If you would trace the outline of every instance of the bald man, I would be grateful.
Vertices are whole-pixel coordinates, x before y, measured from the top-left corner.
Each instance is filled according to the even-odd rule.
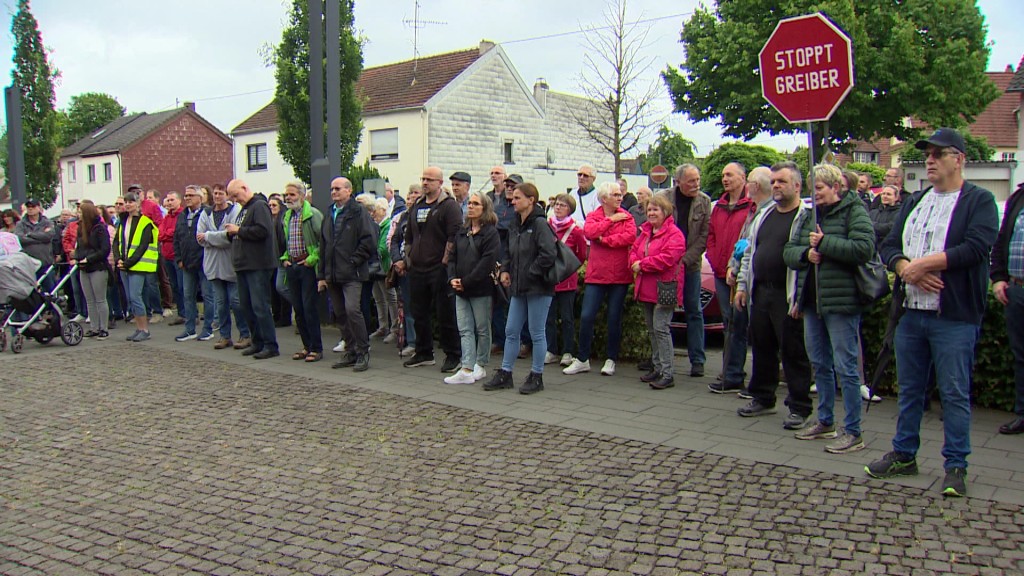
[[[243,350],[242,354],[261,360],[279,356],[279,351],[271,308],[272,274],[277,265],[273,234],[274,221],[266,198],[261,194],[254,194],[244,181],[236,179],[229,182],[226,195],[241,207],[237,220],[223,226],[231,241],[232,264],[236,273],[240,307],[251,330],[251,345]]]

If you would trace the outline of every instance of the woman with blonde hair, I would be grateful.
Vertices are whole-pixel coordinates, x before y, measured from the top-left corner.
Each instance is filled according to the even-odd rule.
[[[397,337],[398,319],[397,293],[394,287],[387,287],[386,282],[386,273],[391,267],[391,255],[388,243],[391,236],[391,228],[392,220],[387,216],[389,204],[386,198],[375,198],[373,205],[369,210],[371,216],[378,225],[379,229],[378,250],[380,261],[380,268],[384,273],[376,275],[373,279],[372,295],[377,311],[378,329],[370,337],[382,337],[384,343],[393,343]]]
[[[79,204],[80,216],[77,231],[77,241],[70,263],[78,265],[81,284],[90,314],[89,318],[90,330],[84,335],[102,340],[109,337],[108,328],[109,307],[107,301],[107,287],[110,271],[108,260],[111,250],[111,243],[107,226],[93,202],[89,200],[84,200]]]

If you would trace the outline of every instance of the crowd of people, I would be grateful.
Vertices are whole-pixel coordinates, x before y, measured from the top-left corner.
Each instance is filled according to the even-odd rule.
[[[35,200],[25,202],[26,214],[3,213],[3,224],[45,268],[57,259],[79,266],[73,297],[80,319],[89,318],[89,337],[103,339],[121,318],[133,321],[132,343],[150,339],[149,324],[177,311],[178,341],[200,340],[262,360],[280,355],[275,329],[294,323],[303,345],[290,358],[313,363],[325,357],[318,294],[325,291],[342,339],[331,349],[343,355],[331,367],[369,370],[371,339],[400,343],[405,368],[435,365],[435,340],[445,356],[441,369],[448,385],[481,383],[487,391],[513,388],[516,358],[530,358],[529,372],[518,387],[523,395],[542,391],[545,366],[559,364],[566,376],[589,372],[598,318],[608,328],[601,375],[615,375],[620,352],[623,312],[628,292],[641,305],[653,352],[639,379],[655,391],[674,387],[676,375],[670,322],[680,305],[684,309],[690,376],[705,375],[704,327],[700,299],[701,268],[705,257],[712,269],[726,333],[721,372],[707,388],[717,394],[736,393],[746,400],[739,417],[774,415],[781,367],[787,387],[783,425],[802,441],[826,440],[824,451],[841,455],[865,448],[861,426],[861,401],[878,399],[864,386],[860,317],[872,304],[858,285],[859,271],[877,255],[897,277],[895,288],[905,306],[895,339],[900,413],[892,451],[865,469],[873,477],[915,474],[921,417],[930,383],[941,395],[945,430],[943,491],[954,496],[965,494],[969,443],[971,369],[988,287],[991,254],[993,290],[1011,318],[1024,304],[1024,191],[1011,196],[1000,233],[993,194],[963,180],[964,142],[958,132],[944,127],[916,145],[925,152],[930,189],[911,194],[903,190],[902,171],[891,168],[878,195],[871,193],[871,177],[824,164],[811,167],[809,183],[793,162],[748,168],[732,162],[721,171],[724,193],[715,202],[701,191],[701,170],[689,163],[676,168],[671,188],[656,193],[644,186],[631,195],[624,181],[597,183],[593,166],[580,166],[575,189],[543,201],[536,186],[498,165],[490,171],[490,191],[471,192],[471,175],[459,170],[446,180],[440,168],[429,166],[404,198],[388,184],[383,197],[355,194],[347,177],[332,180],[328,210],[317,210],[302,182],[287,183],[282,194],[256,194],[241,180],[158,195],[134,185],[111,207],[85,201],[59,225],[48,221]],[[1024,332],[1008,322],[1016,369],[1017,417],[999,431],[1008,434],[1024,433]],[[566,250],[585,264],[581,313],[575,312],[579,275],[557,280],[551,273]],[[842,427],[834,414],[838,393],[844,406]],[[488,380],[491,356],[502,358]],[[746,374],[748,348],[753,372]]]

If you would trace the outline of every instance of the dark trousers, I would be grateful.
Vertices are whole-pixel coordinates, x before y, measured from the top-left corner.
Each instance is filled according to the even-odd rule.
[[[1004,310],[1009,343],[1013,357],[1015,388],[1016,394],[1015,398],[1014,411],[1018,416],[1024,416],[1024,287],[1010,284],[1007,289],[1008,304]]]
[[[295,322],[298,329],[303,346],[308,352],[323,352],[323,347],[320,326],[320,320],[317,307],[318,301],[317,282],[315,269],[304,265],[294,265],[278,270],[278,274],[286,274],[287,280],[292,296],[295,313]]]
[[[357,355],[366,354],[369,348],[368,334],[361,308],[362,282],[356,281],[342,283],[328,282],[328,289],[332,307],[342,338],[346,343],[346,350]]]
[[[547,352],[558,355],[569,354],[575,356],[575,336],[576,332],[575,321],[575,301],[577,292],[574,290],[568,291],[556,292],[549,308],[546,327]],[[561,324],[561,346],[559,347],[557,336],[559,320]]]
[[[441,349],[449,356],[461,358],[461,344],[458,333],[454,303],[454,296],[449,294],[446,270],[440,266],[433,271],[423,272],[409,270],[408,275],[411,294],[412,314],[415,320],[416,340],[416,354],[433,356],[433,314],[435,310],[438,318]]]
[[[789,317],[785,287],[755,285],[749,314],[750,332],[750,341],[753,359],[752,375],[748,389],[753,398],[764,406],[771,407],[775,405],[779,378],[778,370],[780,355],[788,386],[788,396],[786,403],[792,413],[805,417],[809,416],[813,410],[810,397],[811,369],[804,345],[803,320]]]
[[[270,307],[271,277],[273,269],[236,271],[239,306],[245,316],[250,329],[253,347],[260,351],[266,349],[274,351],[278,350],[275,328]]]

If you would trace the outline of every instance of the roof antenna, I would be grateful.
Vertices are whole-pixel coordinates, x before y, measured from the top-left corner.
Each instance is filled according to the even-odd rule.
[[[414,86],[416,82],[416,74],[419,55],[418,48],[418,33],[420,29],[424,28],[428,25],[446,25],[448,22],[431,20],[421,20],[419,16],[420,6],[419,0],[414,0],[414,17],[412,20],[404,19],[403,23],[413,29],[414,35],[413,76],[410,86]]]

